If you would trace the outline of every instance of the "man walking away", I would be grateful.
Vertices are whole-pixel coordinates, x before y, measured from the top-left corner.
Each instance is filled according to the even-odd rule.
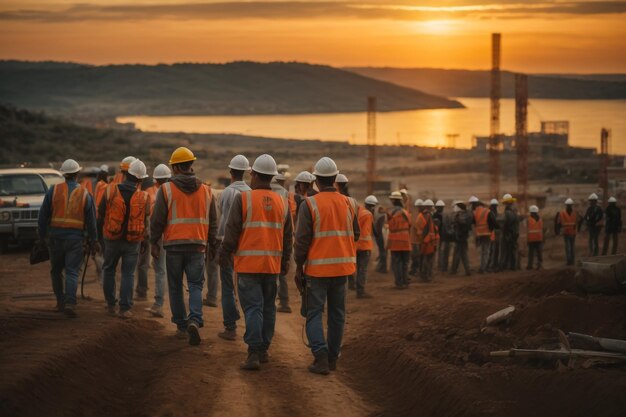
[[[119,306],[119,317],[124,319],[132,317],[134,275],[137,265],[139,254],[147,250],[149,230],[150,203],[148,193],[139,189],[138,184],[147,177],[146,168],[143,162],[135,159],[130,165],[123,182],[108,188],[98,210],[98,224],[103,233],[105,241],[105,248],[103,274],[103,290],[109,314],[114,315],[117,301],[115,276],[118,263],[121,258],[121,276]]]
[[[365,291],[365,287],[367,279],[367,273],[372,250],[373,250],[373,231],[374,221],[373,212],[378,202],[375,196],[371,195],[365,198],[365,207],[358,210],[358,220],[360,232],[360,236],[356,244],[357,255],[356,260],[356,295],[358,299],[373,298],[370,294]]]
[[[306,199],[306,197],[315,195],[318,192],[313,189],[313,185],[315,181],[315,176],[307,171],[301,171],[295,178],[295,185],[294,187],[295,191],[294,200],[296,204],[296,214],[293,219],[294,223],[294,230],[301,203]]]
[[[375,271],[381,273],[388,273],[387,264],[387,251],[385,239],[385,226],[387,223],[387,215],[386,211],[383,207],[379,207],[375,215],[374,230],[374,235],[376,240],[376,244],[378,251],[377,262]]]
[[[138,257],[136,272],[137,276],[134,299],[138,301],[147,301],[148,283],[148,275],[151,257],[150,250],[141,250]],[[145,191],[148,195],[148,201],[151,213],[154,203],[154,199],[156,192],[154,181],[149,175],[140,182],[138,189]],[[142,243],[144,248],[149,248],[150,244],[148,235],[146,233],[146,241]],[[148,218],[148,226],[149,224],[149,216]]]
[[[410,227],[410,215],[404,208],[401,192],[393,191],[389,198],[394,206],[387,213],[389,230],[387,247],[391,254],[391,264],[394,275],[395,289],[407,289],[409,285],[408,278],[408,270],[411,247],[409,231]]]
[[[602,227],[603,219],[603,210],[598,204],[598,196],[593,192],[588,198],[589,206],[582,221],[586,224],[589,234],[589,256],[598,256],[599,252],[599,238]],[[579,225],[579,231],[580,229],[580,223]]]
[[[542,268],[543,256],[543,240],[544,242],[543,221],[539,215],[539,210],[536,205],[532,205],[529,209],[530,214],[528,218],[527,229],[528,262],[527,266],[527,270],[531,270],[533,267],[535,253],[538,261],[536,269],[539,270]]]
[[[226,232],[226,227],[232,205],[236,197],[243,192],[247,192],[252,189],[245,183],[244,178],[245,173],[251,170],[248,159],[243,155],[235,155],[228,166],[230,170],[231,181],[230,185],[223,190],[219,199],[219,203],[221,215],[217,235],[217,245],[220,246]],[[223,321],[224,331],[217,333],[220,338],[231,341],[235,341],[237,337],[237,322],[240,318],[240,314],[235,299],[234,282],[234,272],[232,264],[224,262],[220,267],[221,301],[223,316]]]
[[[294,196],[293,198],[291,194],[285,187],[285,185],[287,178],[285,174],[279,173],[274,177],[274,181],[271,185],[271,189],[287,200],[289,205],[290,211],[296,212]],[[287,277],[284,275],[280,274],[278,284],[278,295],[279,305],[277,311],[283,313],[291,313],[292,309],[289,305],[289,295]]]
[[[421,257],[420,264],[420,277],[423,282],[431,282],[433,278],[433,262],[439,239],[438,231],[432,216],[432,212],[434,205],[433,200],[427,199],[423,204],[423,208],[417,219],[417,231],[420,241],[420,253]]]
[[[93,200],[85,188],[81,187],[77,182],[77,176],[82,167],[75,161],[69,158],[61,165],[60,172],[65,176],[65,182],[51,186],[47,192],[39,212],[38,223],[38,233],[41,240],[47,240],[50,254],[52,288],[57,299],[56,310],[60,312],[64,312],[66,316],[72,318],[77,316],[75,309],[77,302],[76,296],[79,272],[84,254],[83,242],[86,228],[88,239],[88,245],[94,253],[99,251],[97,240],[97,231],[94,205]],[[65,268],[65,286],[63,280],[63,272]]]
[[[210,258],[216,249],[216,209],[210,188],[196,178],[192,166],[196,158],[188,148],[180,147],[173,152],[169,162],[174,174],[169,182],[162,185],[158,192],[151,220],[151,253],[156,260],[165,255],[172,322],[177,325],[177,337],[184,338],[186,330],[190,345],[199,345],[201,340],[198,328],[203,326],[202,297],[205,251],[209,251]],[[189,296],[189,316],[184,302],[183,274],[187,277]],[[158,242],[162,238],[166,254],[162,254]]]
[[[320,193],[306,199],[306,205],[302,205],[299,212],[297,224],[295,251],[296,270],[295,281],[300,293],[304,292],[304,299],[306,315],[306,332],[315,360],[308,370],[313,373],[327,375],[330,370],[336,369],[336,362],[340,355],[345,322],[346,277],[355,273],[356,251],[355,241],[359,240],[360,232],[355,209],[346,197],[339,193],[333,185],[339,172],[335,163],[331,158],[324,157],[316,163],[314,173]],[[327,301],[327,323],[326,340],[322,318]]]
[[[608,200],[608,205],[605,211],[606,220],[605,221],[605,236],[602,254],[607,256],[610,239],[612,241],[611,254],[615,255],[617,252],[619,238],[619,234],[622,229],[622,223],[621,210],[617,205],[617,199],[611,196]]]
[[[417,199],[414,203],[415,210],[409,213],[411,220],[410,232],[411,250],[411,265],[409,271],[409,276],[415,276],[420,269],[420,265],[421,255],[420,248],[421,238],[417,231],[417,225],[416,223],[421,213],[424,208],[423,205],[424,201],[421,199]]]
[[[433,216],[436,222],[439,221],[438,228],[439,228],[440,240],[438,255],[438,270],[442,272],[447,272],[449,264],[450,254],[455,240],[455,236],[453,226],[453,219],[450,214],[445,213],[445,202],[438,200],[436,204],[436,212]]]
[[[131,156],[126,156],[121,162],[119,167],[120,171],[116,173],[111,182],[113,184],[117,184],[121,183],[125,180],[125,176],[129,169],[131,163],[135,161],[136,159],[135,157]]]
[[[468,254],[468,240],[471,227],[471,214],[467,212],[467,208],[465,203],[456,201],[454,207],[454,214],[453,226],[455,237],[455,244],[450,274],[454,275],[456,274],[460,263],[462,263],[467,277],[471,275]]]
[[[563,234],[565,252],[566,262],[568,266],[574,265],[575,259],[575,242],[577,230],[578,216],[577,212],[573,210],[574,201],[570,198],[567,198],[565,202],[565,210],[558,212],[555,218],[555,235]]]
[[[261,363],[267,363],[269,359],[268,352],[273,337],[276,317],[276,307],[277,279],[279,274],[287,274],[292,250],[293,233],[292,228],[292,218],[287,200],[271,190],[270,184],[273,176],[277,175],[276,163],[270,155],[265,154],[258,157],[253,164],[251,175],[252,190],[235,195],[230,211],[220,252],[220,266],[232,267],[232,257],[234,253],[234,269],[238,275],[238,287],[240,300],[244,313],[246,325],[244,340],[248,347],[248,358],[240,367],[246,370],[259,370]]]
[[[502,200],[505,206],[504,217],[504,221],[502,231],[502,249],[501,270],[508,270],[517,270],[517,255],[519,232],[519,218],[516,211],[513,206],[516,200],[509,194],[505,194]]]
[[[500,254],[501,229],[498,217],[498,208],[499,204],[498,200],[494,198],[490,202],[488,219],[489,227],[491,231],[490,237],[488,268],[488,272],[499,272],[500,268],[499,262]]]
[[[480,252],[480,264],[478,272],[481,274],[485,273],[488,267],[489,253],[491,238],[491,234],[492,230],[489,224],[489,218],[490,210],[486,208],[478,198],[472,195],[469,200],[472,208],[473,214],[474,232],[477,246]]]

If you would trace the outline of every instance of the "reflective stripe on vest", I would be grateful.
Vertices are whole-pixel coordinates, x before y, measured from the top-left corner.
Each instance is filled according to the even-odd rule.
[[[563,229],[562,233],[567,236],[575,236],[576,234],[577,216],[576,212],[572,210],[571,215],[566,212],[568,211],[564,210],[560,212],[559,217],[560,223]]]
[[[161,186],[162,191],[165,198],[168,209],[168,219],[163,236],[163,242],[164,246],[187,244],[193,244],[206,246],[208,237],[210,206],[212,196],[210,188],[203,184],[193,193],[189,194],[182,192],[173,182],[167,182]]]
[[[242,229],[234,259],[234,270],[239,273],[254,273],[277,274],[281,273],[281,264],[283,252],[283,242],[284,222],[289,209],[287,200],[271,190],[257,189],[258,190],[245,191],[241,193],[242,205]]]
[[[313,236],[304,268],[305,274],[312,277],[333,277],[350,275],[355,272],[356,254],[356,246],[354,240],[353,222],[355,214],[352,203],[344,196],[336,192],[322,192],[305,199],[310,212],[313,224]]]
[[[360,234],[359,239],[356,243],[356,247],[357,251],[373,250],[372,230],[373,232],[373,217],[372,213],[368,210],[364,208],[359,208],[358,217],[357,215],[360,230]]]
[[[488,217],[489,209],[481,206],[477,206],[474,212],[475,228],[475,235],[478,237],[486,236],[490,236],[491,232],[490,232],[488,224]]]
[[[531,215],[528,219],[527,230],[527,242],[539,242],[543,241],[543,220],[540,218],[537,222]]]
[[[50,226],[57,228],[65,228],[82,230],[84,227],[84,214],[88,193],[84,187],[77,185],[68,197],[69,188],[66,182],[54,185],[51,204],[52,212]]]
[[[410,224],[408,220],[409,216],[405,209],[398,208],[390,214],[390,218],[388,222],[389,229],[388,240],[388,249],[391,251],[410,251],[411,248],[409,232]]]

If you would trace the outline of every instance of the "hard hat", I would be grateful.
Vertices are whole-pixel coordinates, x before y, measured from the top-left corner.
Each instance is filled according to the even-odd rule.
[[[418,199],[415,200],[414,205],[414,206],[418,207],[416,206],[422,206],[424,202],[423,200],[418,198]]]
[[[136,160],[136,158],[132,156],[127,156],[121,161],[120,165],[120,169],[124,171],[127,171],[129,168],[130,164]]]
[[[164,179],[171,178],[171,172],[169,168],[164,164],[160,164],[154,169],[153,174],[153,178],[156,179]]]
[[[498,200],[494,198],[494,200],[493,198],[490,202],[490,205],[493,205],[498,206],[499,204]]]
[[[402,194],[407,194],[408,196],[408,190],[405,188],[404,188],[400,190],[401,195]]]
[[[593,193],[589,195],[588,200],[598,200],[598,198],[597,194]]]
[[[278,173],[274,178],[276,180],[282,181],[286,181],[287,180],[287,176],[283,173],[279,172]]]
[[[82,168],[75,160],[71,159],[66,159],[63,163],[59,171],[63,174],[71,174],[79,172]]]
[[[374,206],[378,204],[378,200],[374,195],[370,195],[366,197],[364,201],[366,205],[372,205]]]
[[[537,213],[539,212],[539,208],[535,205],[531,205],[529,208],[529,212],[532,213]]]
[[[188,162],[194,161],[197,159],[191,150],[185,147],[179,147],[173,152],[169,161],[169,164],[172,165]]]
[[[434,207],[434,204],[432,200],[431,199],[427,199],[427,200],[423,202],[423,206],[428,207]]]
[[[329,177],[336,176],[339,172],[336,164],[331,158],[327,157],[322,157],[315,165],[313,175],[318,176],[325,177]]]
[[[479,202],[479,199],[475,196],[471,196],[468,201],[470,203],[474,203]]]
[[[138,179],[143,179],[148,177],[147,170],[145,165],[141,160],[137,159],[131,163],[128,170],[128,174],[132,175]]]
[[[435,204],[436,207],[445,207],[445,202],[441,200],[438,200]]]
[[[108,174],[109,169],[108,165],[104,164],[100,166],[100,171],[105,172],[107,172]]]
[[[315,176],[307,171],[302,171],[295,177],[295,181],[297,182],[306,183],[311,183],[316,180]]]
[[[567,205],[573,205],[574,203],[574,201],[570,198],[568,198],[566,199],[564,204]]]
[[[338,174],[335,181],[337,183],[348,183],[349,181],[347,177],[343,174]]]
[[[618,200],[614,197],[609,197],[608,202],[609,203],[616,203],[617,201]]]
[[[512,196],[512,195],[507,193],[507,194],[504,195],[502,199],[502,202],[507,203],[512,203],[516,201]]]
[[[275,161],[273,157],[267,154],[263,154],[256,158],[251,169],[255,172],[262,174],[274,176],[278,175],[277,166]]]
[[[402,194],[398,191],[393,191],[389,197],[389,199],[394,200],[402,200]]]
[[[242,171],[249,171],[251,170],[250,166],[249,161],[244,155],[236,155],[236,156],[232,158],[229,165],[228,166],[230,169]]]

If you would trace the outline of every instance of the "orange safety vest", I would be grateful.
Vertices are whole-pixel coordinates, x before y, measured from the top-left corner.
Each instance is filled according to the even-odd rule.
[[[418,216],[416,224],[417,226],[416,233],[420,242],[420,253],[427,255],[435,252],[436,247],[438,239],[438,235],[431,215],[429,214],[424,215],[423,211]],[[428,226],[428,232],[424,236],[424,231]]]
[[[359,239],[356,243],[356,251],[371,251],[373,248],[373,239],[372,235],[373,229],[373,216],[371,212],[365,208],[360,208],[358,211],[358,215],[357,217],[359,225],[360,230],[360,234]]]
[[[167,182],[160,187],[163,193],[168,210],[168,221],[163,234],[163,242],[164,246],[187,244],[207,245],[208,237],[210,206],[212,195],[210,187],[203,183],[193,194],[187,194],[182,191],[172,182]]]
[[[288,195],[288,201],[289,209],[293,220],[294,219],[296,218],[296,214],[297,206],[295,199],[295,193],[293,192],[289,192]]]
[[[124,233],[123,225],[127,209],[125,201],[119,190],[118,184],[112,187],[108,187],[106,193],[106,210],[103,228],[103,234],[106,239],[111,240],[117,240],[121,239]],[[133,193],[130,202],[130,207],[129,216],[126,229],[126,240],[129,242],[139,242],[144,240],[146,234],[145,221],[146,214],[149,203],[149,199],[148,194],[144,191],[138,190]]]
[[[85,188],[89,193],[89,194],[93,196],[94,195],[93,182],[91,178],[87,177],[85,177],[81,182],[81,184],[80,185]]]
[[[307,197],[306,201],[312,217],[313,225],[313,236],[307,257],[307,261],[304,267],[305,274],[314,277],[334,277],[352,275],[356,270],[356,246],[354,240],[353,222],[355,214],[355,210],[346,197],[336,192],[320,192],[314,196]]]
[[[271,190],[259,189],[241,192],[242,206],[242,232],[239,239],[237,250],[234,257],[234,268],[237,273],[252,273],[279,274],[281,270],[281,262],[283,250],[283,240],[285,216],[289,209],[287,200]]]
[[[571,215],[566,212],[568,211],[564,210],[559,213],[559,221],[563,229],[563,235],[570,236],[575,236],[576,234],[577,216],[576,211],[572,210]]]
[[[150,213],[154,212],[153,211],[156,200],[156,194],[160,187],[158,183],[155,183],[154,185],[144,190],[148,193],[150,205]]]
[[[404,209],[397,207],[394,212],[388,214],[388,225],[389,229],[388,240],[388,249],[391,251],[411,251],[411,246],[409,234],[410,225],[408,212]]]
[[[52,211],[50,227],[61,228],[76,229],[80,230],[84,229],[84,215],[88,194],[87,190],[79,184],[68,197],[68,186],[66,182],[54,185],[52,196]]]
[[[528,219],[527,230],[527,242],[539,242],[543,241],[543,221],[541,218],[537,221],[530,215]]]
[[[118,184],[124,181],[124,176],[123,172],[119,171],[121,172],[116,173],[111,182],[113,184]]]
[[[95,197],[96,214],[98,209],[98,208],[105,194],[108,184],[108,183],[102,180],[101,180],[97,182],[95,192],[94,199]]]
[[[488,215],[490,210],[488,208],[481,206],[477,206],[474,211],[475,231],[475,237],[491,236],[491,232],[488,225]]]

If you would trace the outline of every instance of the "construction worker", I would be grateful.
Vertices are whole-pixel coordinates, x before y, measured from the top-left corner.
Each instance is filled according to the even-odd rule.
[[[476,196],[471,196],[469,200],[472,209],[473,215],[474,233],[477,247],[479,248],[480,254],[480,264],[478,272],[481,274],[485,273],[488,267],[490,243],[491,241],[491,233],[493,230],[493,225],[495,222],[493,215]],[[490,217],[492,218],[490,222]]]
[[[248,346],[248,358],[240,367],[246,370],[259,370],[261,363],[267,363],[269,359],[268,352],[273,337],[276,318],[276,307],[277,279],[280,274],[286,275],[289,269],[293,238],[292,219],[287,200],[271,190],[270,184],[274,176],[278,174],[276,163],[270,155],[265,154],[258,157],[253,164],[251,174],[251,191],[243,191],[235,195],[231,206],[219,255],[220,265],[224,267],[232,266],[232,259],[234,253],[234,269],[238,275],[238,292],[246,323],[245,342]]]
[[[189,148],[180,147],[173,152],[169,162],[173,175],[169,181],[161,186],[157,193],[154,209],[151,218],[151,253],[154,258],[166,257],[166,265],[172,322],[176,324],[178,337],[183,338],[187,333],[189,344],[196,345],[201,343],[199,328],[203,326],[202,295],[204,276],[205,251],[209,251],[208,257],[212,259],[216,246],[216,208],[211,189],[196,178],[192,166],[196,158]],[[183,299],[183,273],[187,278],[189,297],[189,316]],[[162,238],[165,254],[162,254],[159,243]]]
[[[387,251],[385,239],[385,227],[387,223],[387,213],[384,207],[379,207],[375,214],[374,230],[374,234],[378,251],[377,263],[375,271],[381,273],[387,273]]]
[[[456,274],[460,263],[462,263],[467,277],[471,275],[468,254],[468,240],[472,222],[471,213],[468,213],[466,205],[460,201],[456,201],[454,204],[454,211],[453,228],[455,236],[455,244],[450,274],[454,275]]]
[[[516,199],[511,196],[511,194],[505,194],[502,199],[502,201],[505,206],[503,228],[502,226],[501,267],[502,270],[517,270],[517,260],[519,229],[519,218],[514,206]]]
[[[369,195],[364,202],[364,208],[360,209],[357,214],[360,233],[359,239],[356,243],[356,297],[359,299],[373,298],[370,294],[365,291],[365,286],[367,278],[367,272],[371,255],[373,249],[374,229],[374,218],[373,213],[378,201],[374,195]]]
[[[120,171],[116,173],[111,182],[113,184],[118,184],[123,182],[124,180],[125,175],[129,168],[130,164],[136,160],[136,158],[132,156],[126,156],[121,162],[119,167]]]
[[[96,167],[90,167],[82,170],[83,176],[80,185],[86,189],[92,197],[95,197],[96,186],[98,181],[98,175],[100,172],[100,168]]]
[[[272,190],[288,201],[289,207],[292,214],[296,212],[295,200],[295,196],[285,188],[287,177],[284,173],[278,172],[271,185]],[[284,275],[280,274],[278,284],[278,297],[279,305],[276,311],[283,313],[291,313],[292,309],[289,305],[289,295],[287,277]]]
[[[555,235],[563,234],[566,260],[566,265],[570,266],[575,264],[575,242],[577,230],[578,216],[577,212],[573,209],[574,201],[570,198],[565,199],[565,210],[558,212],[555,217]]]
[[[339,193],[340,193],[350,198],[350,194],[348,188],[349,181],[347,177],[343,174],[338,174],[336,178],[336,182],[335,185]]]
[[[155,274],[155,289],[154,302],[152,306],[145,310],[156,317],[164,317],[163,310],[166,276],[166,259],[164,255],[157,259],[152,257],[152,264]],[[156,202],[156,196],[162,185],[169,181],[171,177],[171,170],[164,164],[159,164],[153,172],[154,185],[146,190],[149,196],[151,214],[154,210],[154,206]],[[163,243],[161,239],[158,244],[162,253],[163,248]],[[142,267],[144,267],[147,275],[147,265]],[[140,259],[143,259],[143,254]],[[145,251],[149,253],[152,251]]]
[[[586,225],[589,233],[588,247],[589,245],[589,256],[598,256],[599,252],[599,238],[603,223],[604,214],[602,209],[598,204],[598,196],[593,192],[588,198],[588,207],[584,217],[581,220],[581,224],[583,221]],[[579,231],[581,225],[579,223]]]
[[[216,242],[216,250],[212,254],[214,258],[209,258],[209,251],[205,252],[206,257],[205,262],[205,268],[207,293],[203,301],[203,305],[214,308],[217,308],[217,300],[219,273],[219,265],[218,256],[219,242]],[[221,220],[221,211],[216,210],[217,215],[216,222],[218,225]],[[208,187],[211,187],[211,182],[205,180],[204,184]],[[216,208],[218,207],[218,203],[216,201]]]
[[[228,166],[231,178],[229,186],[224,189],[221,194],[218,202],[221,214],[217,234],[217,244],[220,246],[226,232],[226,226],[231,208],[236,197],[243,192],[249,192],[251,189],[244,180],[245,173],[251,171],[250,165],[248,159],[243,155],[237,155],[231,159]],[[240,314],[236,304],[234,286],[234,271],[232,265],[224,263],[220,268],[221,296],[221,300],[224,330],[218,333],[219,337],[226,340],[233,341],[237,340],[237,322],[240,318]]]
[[[103,275],[103,290],[107,305],[108,314],[116,315],[116,283],[115,276],[118,263],[121,258],[121,279],[119,295],[119,317],[124,319],[132,317],[134,274],[137,266],[139,254],[145,252],[147,248],[149,229],[150,203],[148,193],[139,189],[138,185],[147,177],[146,167],[142,161],[136,159],[130,165],[122,183],[108,187],[98,210],[98,225],[105,240]]]
[[[307,171],[302,171],[294,178],[295,184],[294,188],[295,192],[294,199],[296,203],[296,215],[293,220],[296,221],[300,206],[301,203],[308,197],[317,194],[317,191],[314,190],[313,185],[315,181],[315,176]]]
[[[487,272],[498,272],[500,269],[500,262],[499,264],[500,252],[501,230],[498,220],[498,210],[499,202],[495,198],[490,201],[490,214],[488,218],[489,220],[491,231],[490,237],[489,258]]]
[[[297,267],[295,278],[296,285],[303,296],[304,310],[306,314],[306,332],[315,360],[309,368],[309,372],[326,375],[335,368],[340,354],[345,322],[346,277],[355,273],[356,253],[355,241],[359,240],[360,232],[355,206],[334,188],[335,178],[339,172],[335,163],[331,158],[323,157],[315,165],[314,173],[319,193],[306,199],[306,203],[301,206],[298,216],[295,247],[295,259]],[[326,340],[322,318],[326,301],[328,301]]]
[[[391,263],[394,274],[395,289],[407,289],[409,284],[408,275],[409,258],[411,253],[410,233],[409,232],[411,226],[410,215],[403,207],[402,194],[397,191],[393,191],[389,198],[394,206],[387,212],[389,230],[387,248],[391,253]]]
[[[433,278],[433,262],[439,239],[439,234],[432,215],[434,204],[432,200],[428,199],[423,202],[422,209],[416,221],[416,231],[419,239],[420,261],[420,279],[424,282],[431,282]]]
[[[78,283],[78,276],[84,256],[84,246],[83,242],[86,229],[88,238],[88,247],[94,252],[99,251],[95,213],[93,200],[85,188],[80,186],[77,182],[78,173],[81,169],[80,165],[74,160],[68,158],[61,166],[60,171],[65,178],[65,182],[51,186],[46,193],[39,212],[38,223],[38,233],[41,240],[47,240],[49,249],[51,268],[50,273],[53,290],[57,300],[56,311],[64,312],[67,317],[77,317],[75,309],[77,302],[76,295]],[[65,269],[65,283],[62,277]]]
[[[411,220],[410,234],[411,246],[411,264],[410,269],[408,274],[415,277],[420,269],[420,261],[421,257],[420,248],[420,243],[421,239],[417,232],[417,227],[416,223],[419,216],[424,208],[422,199],[417,199],[414,203],[415,210],[410,214]]]
[[[611,196],[608,200],[608,205],[605,210],[605,235],[602,253],[604,256],[608,254],[609,241],[612,240],[611,255],[616,255],[617,251],[619,239],[619,234],[622,230],[622,223],[621,210],[617,205],[617,199]]]
[[[415,214],[414,212],[416,206],[411,204],[413,201],[411,197],[406,188],[401,188],[400,191],[400,195],[401,193],[404,208],[411,214]]]
[[[104,195],[108,184],[108,165],[101,165],[100,170],[98,174],[94,195],[96,209],[98,207],[100,202]]]
[[[452,220],[448,214],[444,213],[445,207],[445,202],[442,200],[438,200],[435,204],[435,213],[433,214],[433,218],[439,229],[440,240],[438,254],[438,270],[442,272],[447,272],[451,248],[454,242],[454,233]]]
[[[151,257],[150,250],[145,250],[140,252],[138,257],[136,275],[137,273],[137,281],[134,300],[139,301],[147,301],[148,283],[148,273]],[[156,194],[155,183],[154,181],[148,174],[140,183],[139,189],[145,191],[148,195],[148,199],[150,210],[154,205],[154,198]],[[149,248],[149,238],[146,234],[146,240],[144,243],[145,248]]]
[[[527,270],[531,270],[533,267],[535,253],[537,257],[537,265],[536,269],[538,270],[542,268],[543,256],[543,249],[544,233],[543,226],[544,228],[543,220],[539,215],[539,208],[535,205],[529,206],[529,215],[527,225],[527,235],[528,257]]]

